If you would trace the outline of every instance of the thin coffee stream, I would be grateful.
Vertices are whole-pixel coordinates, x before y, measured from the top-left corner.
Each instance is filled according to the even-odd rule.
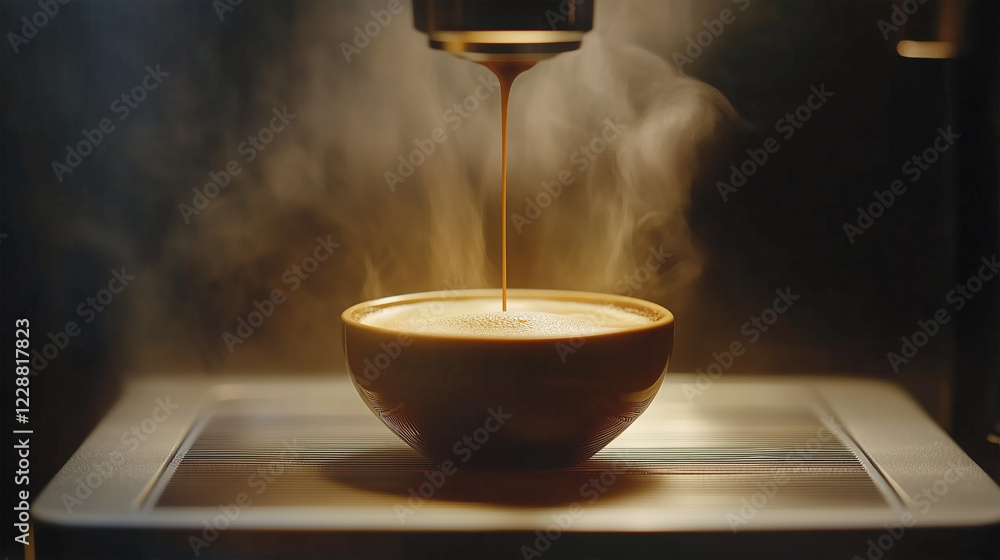
[[[439,301],[429,301],[393,306],[374,311],[361,319],[362,323],[409,333],[451,337],[503,339],[565,338],[617,332],[650,324],[655,320],[638,310],[627,309],[607,304],[591,304],[579,302],[536,299],[517,299],[512,302],[512,310],[498,313],[488,299],[450,301],[443,304]]]
[[[503,312],[507,310],[507,253],[506,230],[507,214],[506,210],[507,192],[507,124],[508,106],[511,87],[517,76],[533,66],[535,62],[522,62],[506,61],[484,63],[498,78],[501,88],[502,142],[502,193],[501,210],[502,214],[501,227],[502,242],[501,247],[502,305]]]

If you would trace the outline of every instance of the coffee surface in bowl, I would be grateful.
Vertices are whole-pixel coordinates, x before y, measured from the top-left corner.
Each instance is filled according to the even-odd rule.
[[[376,310],[361,318],[362,323],[408,333],[453,337],[523,339],[577,337],[617,332],[651,324],[655,319],[640,311],[627,309],[609,304],[594,304],[579,302],[543,300],[511,300],[507,312],[498,312],[491,302],[481,299],[443,302],[426,301],[394,306]]]

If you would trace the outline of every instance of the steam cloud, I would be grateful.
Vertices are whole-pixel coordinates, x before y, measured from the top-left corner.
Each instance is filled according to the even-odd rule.
[[[187,190],[207,184],[209,171],[223,169],[246,136],[267,125],[273,108],[284,107],[297,118],[251,162],[240,161],[244,171],[186,226],[179,215],[159,257],[138,275],[130,343],[136,368],[341,370],[343,364],[339,315],[348,305],[377,296],[460,287],[500,287],[500,118],[498,89],[483,100],[488,69],[427,48],[426,37],[413,29],[409,3],[348,64],[340,47],[387,5],[378,1],[361,3],[329,2],[302,4],[290,26],[288,52],[262,63],[242,128],[222,125],[212,132],[227,138]],[[625,289],[678,311],[701,268],[685,215],[701,156],[738,117],[724,97],[710,86],[680,75],[663,55],[650,51],[683,32],[674,22],[687,19],[682,3],[599,2],[593,29],[581,49],[541,63],[515,81],[510,105],[508,214],[535,216],[525,199],[550,202],[530,224],[508,222],[509,286],[621,292]],[[287,297],[244,344],[229,352],[221,337],[278,288]],[[292,292],[284,274],[311,254],[319,238],[329,237],[341,246]],[[399,173],[400,157],[407,158],[437,128],[448,136],[400,183],[388,186],[386,172]],[[660,266],[635,276],[646,266],[652,251],[671,253]],[[560,173],[573,179],[555,197],[541,186],[559,180]],[[610,123],[620,123],[621,134],[601,136]],[[593,160],[580,147],[600,147],[605,141]],[[635,288],[622,280],[648,278]],[[454,107],[471,97],[463,114]]]

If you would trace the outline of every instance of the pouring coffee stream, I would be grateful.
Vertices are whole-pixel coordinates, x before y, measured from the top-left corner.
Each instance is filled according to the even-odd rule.
[[[501,193],[501,264],[502,310],[507,312],[507,212],[506,208],[507,196],[507,144],[508,110],[510,94],[513,83],[520,74],[533,66],[535,62],[495,62],[483,62],[497,77],[500,83],[501,105],[502,170],[501,175],[502,186]]]
[[[507,311],[507,211],[507,140],[508,108],[511,88],[517,77],[540,61],[580,47],[583,34],[592,28],[594,0],[523,0],[516,2],[505,0],[414,0],[414,27],[428,34],[428,46],[486,66],[498,77],[501,88],[502,185],[501,192],[501,286],[503,311]]]

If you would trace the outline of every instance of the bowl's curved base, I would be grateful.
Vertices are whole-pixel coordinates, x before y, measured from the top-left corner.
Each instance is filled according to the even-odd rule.
[[[439,433],[448,429],[443,426],[429,427],[417,422],[407,414],[405,405],[395,408],[392,414],[379,415],[385,425],[412,448],[439,466],[454,466],[458,469],[485,470],[535,470],[554,469],[574,466],[590,458],[626,430],[648,407],[659,388],[659,383],[645,400],[626,404],[613,415],[606,416],[595,425],[580,425],[573,435],[560,439],[538,440],[541,427],[511,418],[509,424],[499,427],[496,433],[472,431],[471,437],[454,436],[454,444],[447,448],[426,440],[421,434],[426,434],[429,429]],[[377,396],[369,394],[369,398],[377,401]],[[530,434],[534,439],[525,438]],[[480,439],[475,438],[480,435],[485,435]]]

